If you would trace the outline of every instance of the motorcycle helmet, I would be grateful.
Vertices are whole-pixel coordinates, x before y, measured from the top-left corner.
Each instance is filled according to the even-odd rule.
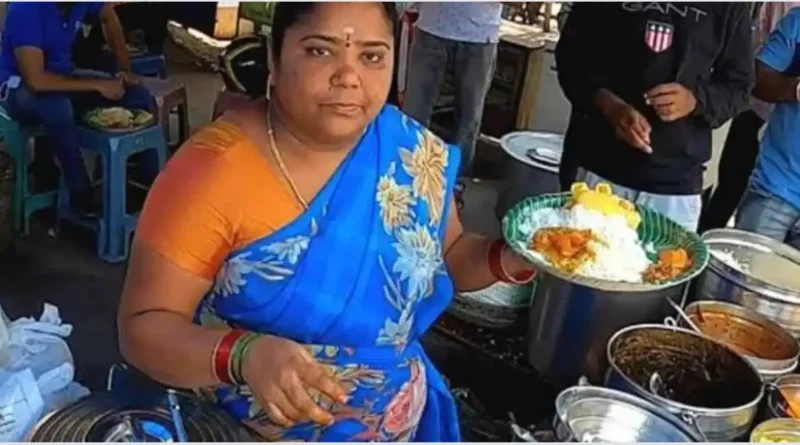
[[[227,90],[246,94],[252,98],[263,97],[266,93],[267,78],[269,73],[268,60],[267,37],[260,35],[249,35],[235,38],[219,55],[219,70]]]

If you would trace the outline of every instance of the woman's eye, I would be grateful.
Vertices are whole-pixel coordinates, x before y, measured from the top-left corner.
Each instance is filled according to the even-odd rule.
[[[307,53],[313,56],[318,57],[326,57],[330,55],[331,55],[331,51],[325,48],[321,48],[317,47],[318,48],[309,48],[307,49]]]
[[[382,53],[364,53],[363,58],[369,63],[374,64],[381,63],[384,59],[384,54]]]

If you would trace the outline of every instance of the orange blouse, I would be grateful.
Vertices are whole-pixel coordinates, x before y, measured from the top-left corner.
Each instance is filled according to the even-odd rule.
[[[212,280],[230,253],[256,240],[269,235],[301,214],[302,208],[255,144],[235,124],[218,120],[200,130],[183,145],[169,162],[152,187],[139,221],[136,235],[138,242],[143,243],[187,271],[197,276]]]

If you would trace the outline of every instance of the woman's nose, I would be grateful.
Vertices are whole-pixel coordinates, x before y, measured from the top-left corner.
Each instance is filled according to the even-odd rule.
[[[357,72],[351,64],[344,62],[334,74],[332,81],[333,86],[344,88],[358,88],[361,84],[360,78]]]

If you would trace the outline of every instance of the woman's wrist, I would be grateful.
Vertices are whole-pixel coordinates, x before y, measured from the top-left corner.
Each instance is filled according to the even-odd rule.
[[[515,253],[509,247],[504,240],[500,239],[492,242],[489,247],[487,253],[487,262],[490,270],[494,277],[499,281],[516,284],[526,284],[532,281],[535,277],[535,271],[528,261]]]
[[[225,334],[218,342],[213,351],[212,356],[212,371],[215,378],[220,383],[232,385],[241,385],[245,384],[245,380],[243,376],[243,367],[245,359],[251,346],[260,336],[257,334],[239,329],[235,329]]]

